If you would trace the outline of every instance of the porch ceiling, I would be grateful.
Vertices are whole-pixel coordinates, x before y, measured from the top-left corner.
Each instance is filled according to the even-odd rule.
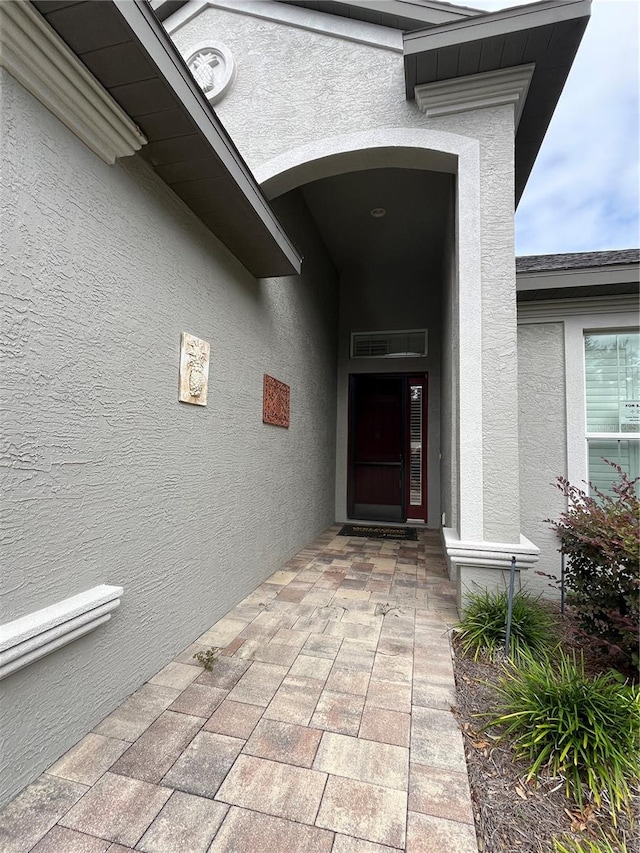
[[[442,261],[442,249],[449,205],[452,195],[452,175],[413,169],[387,168],[356,171],[319,180],[302,187],[302,193],[333,262],[341,273],[378,272],[383,271],[396,278],[410,274],[439,273]],[[370,214],[377,208],[384,208],[385,216],[377,217]]]
[[[591,0],[546,0],[538,3],[507,9],[405,34],[404,41],[406,95],[409,100],[415,98],[415,86],[444,80],[528,64],[536,64],[516,137],[516,205],[521,197],[577,51],[589,18]]]

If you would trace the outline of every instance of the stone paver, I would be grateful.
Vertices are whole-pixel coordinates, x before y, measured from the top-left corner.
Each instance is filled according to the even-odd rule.
[[[409,749],[342,735],[325,731],[313,765],[314,769],[320,770],[336,776],[344,777],[405,791],[408,785]]]
[[[287,763],[297,766],[311,768],[323,733],[319,730],[284,722],[268,719],[263,719],[254,730],[242,752],[257,757],[270,759]]]
[[[79,853],[105,853],[109,847],[109,842],[59,826],[54,826],[32,849],[31,853]]]
[[[209,718],[226,697],[227,691],[220,688],[210,687],[200,684],[191,684],[183,691],[169,707],[168,710],[198,717]]]
[[[90,733],[49,769],[50,774],[87,785],[92,785],[110,768],[131,745],[128,741],[119,740]]]
[[[179,690],[170,687],[148,684],[144,685],[95,727],[94,732],[107,737],[133,742],[160,716],[178,696]]]
[[[167,711],[160,716],[122,756],[111,768],[111,772],[128,776],[148,782],[158,783],[181,755],[204,723],[201,718]]]
[[[0,849],[5,853],[27,853],[69,809],[88,790],[87,786],[43,773],[40,778],[23,790],[5,809],[0,815]]]
[[[478,848],[475,831],[472,825],[422,814],[409,812],[408,821],[406,853],[477,853]]]
[[[173,853],[395,853],[477,853],[462,737],[454,714],[455,694],[448,628],[457,621],[454,586],[448,581],[437,532],[422,531],[417,542],[339,537],[337,524],[290,560],[111,713],[0,813],[0,849],[5,853]],[[208,673],[193,656],[214,646],[221,652]]]
[[[204,730],[232,737],[245,739],[249,738],[252,732],[263,713],[263,709],[258,706],[235,702],[227,699],[220,705],[204,725]]]
[[[251,756],[240,755],[215,797],[220,801],[308,824],[313,824],[323,793],[327,777],[325,773],[315,771]]]
[[[361,696],[324,690],[321,695],[311,720],[311,725],[329,731],[350,735],[357,735],[360,725],[365,698]]]
[[[212,840],[221,824],[228,810],[226,806],[208,799],[175,791],[137,845],[137,849],[150,853],[206,853]]]
[[[368,740],[377,741],[404,747],[408,747],[410,742],[410,728],[411,718],[410,714],[378,708],[366,705],[362,714],[359,737]]]
[[[412,761],[448,770],[466,772],[466,762],[460,732],[454,715],[449,711],[414,706],[412,710],[411,739],[410,744]]]
[[[253,811],[232,807],[221,829],[218,833],[210,849],[210,853],[238,853],[242,851],[260,851],[260,853],[280,853],[298,851],[306,853],[331,853],[333,841],[333,833],[321,829]]]
[[[409,810],[465,823],[473,824],[473,816],[471,804],[468,777],[466,773],[459,773],[419,764],[412,763],[410,767]]]
[[[138,842],[149,825],[161,809],[171,794],[169,789],[107,772],[72,809],[59,820],[60,825],[86,834],[133,847]]]
[[[404,849],[407,796],[405,792],[350,779],[331,776],[328,781],[316,823],[319,826],[367,840],[397,848]]]
[[[244,742],[239,739],[203,731],[198,733],[184,752],[171,768],[163,780],[164,785],[203,797],[213,797],[242,749]]]

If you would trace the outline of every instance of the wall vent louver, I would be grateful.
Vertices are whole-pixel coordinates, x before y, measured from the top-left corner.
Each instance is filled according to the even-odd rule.
[[[400,358],[421,357],[427,355],[427,329],[413,330],[351,333],[351,358]]]

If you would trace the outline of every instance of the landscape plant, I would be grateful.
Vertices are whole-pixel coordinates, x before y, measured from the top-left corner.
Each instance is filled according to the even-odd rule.
[[[217,647],[211,647],[205,650],[195,653],[193,656],[203,667],[207,671],[212,671],[213,665],[217,660],[221,649]]]
[[[556,521],[548,519],[560,538],[560,551],[568,557],[565,573],[565,582],[568,598],[585,632],[596,638],[612,652],[624,655],[636,667],[638,663],[638,632],[640,625],[640,540],[638,529],[640,502],[636,489],[640,478],[630,479],[620,466],[609,462],[618,475],[610,493],[605,493],[591,486],[591,495],[559,477],[557,486],[568,500],[568,509]]]
[[[583,785],[589,790],[597,806],[601,805],[604,794],[615,825],[617,813],[624,808],[629,810],[633,785],[638,779],[637,747],[640,730],[640,689],[624,682],[618,674],[611,671],[592,677],[585,673],[584,657],[557,652],[554,657],[544,656],[538,659],[530,655],[521,655],[518,662],[507,664],[505,673],[496,686],[499,698],[498,708],[489,715],[487,726],[502,726],[502,738],[508,738],[517,756],[529,762],[529,780],[545,769],[551,776],[565,777],[565,793],[583,806]]]
[[[458,627],[458,640],[464,653],[473,655],[475,661],[484,653],[491,659],[501,655],[505,648],[508,601],[508,591],[489,591],[483,590],[468,596],[463,617]],[[555,630],[553,618],[541,600],[523,591],[514,594],[511,627],[509,656],[516,659],[524,652],[537,653],[545,653],[555,642]]]
[[[573,838],[569,836],[554,839],[553,844],[553,849],[554,853],[628,853],[628,848],[624,839],[620,840],[612,836],[601,833],[600,837],[596,839],[588,838]]]

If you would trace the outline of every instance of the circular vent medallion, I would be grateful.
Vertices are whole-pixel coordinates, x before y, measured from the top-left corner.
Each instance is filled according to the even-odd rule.
[[[211,41],[192,48],[188,55],[187,64],[194,77],[211,103],[215,104],[223,97],[230,87],[235,77],[235,63],[231,53],[227,47],[220,42]]]

